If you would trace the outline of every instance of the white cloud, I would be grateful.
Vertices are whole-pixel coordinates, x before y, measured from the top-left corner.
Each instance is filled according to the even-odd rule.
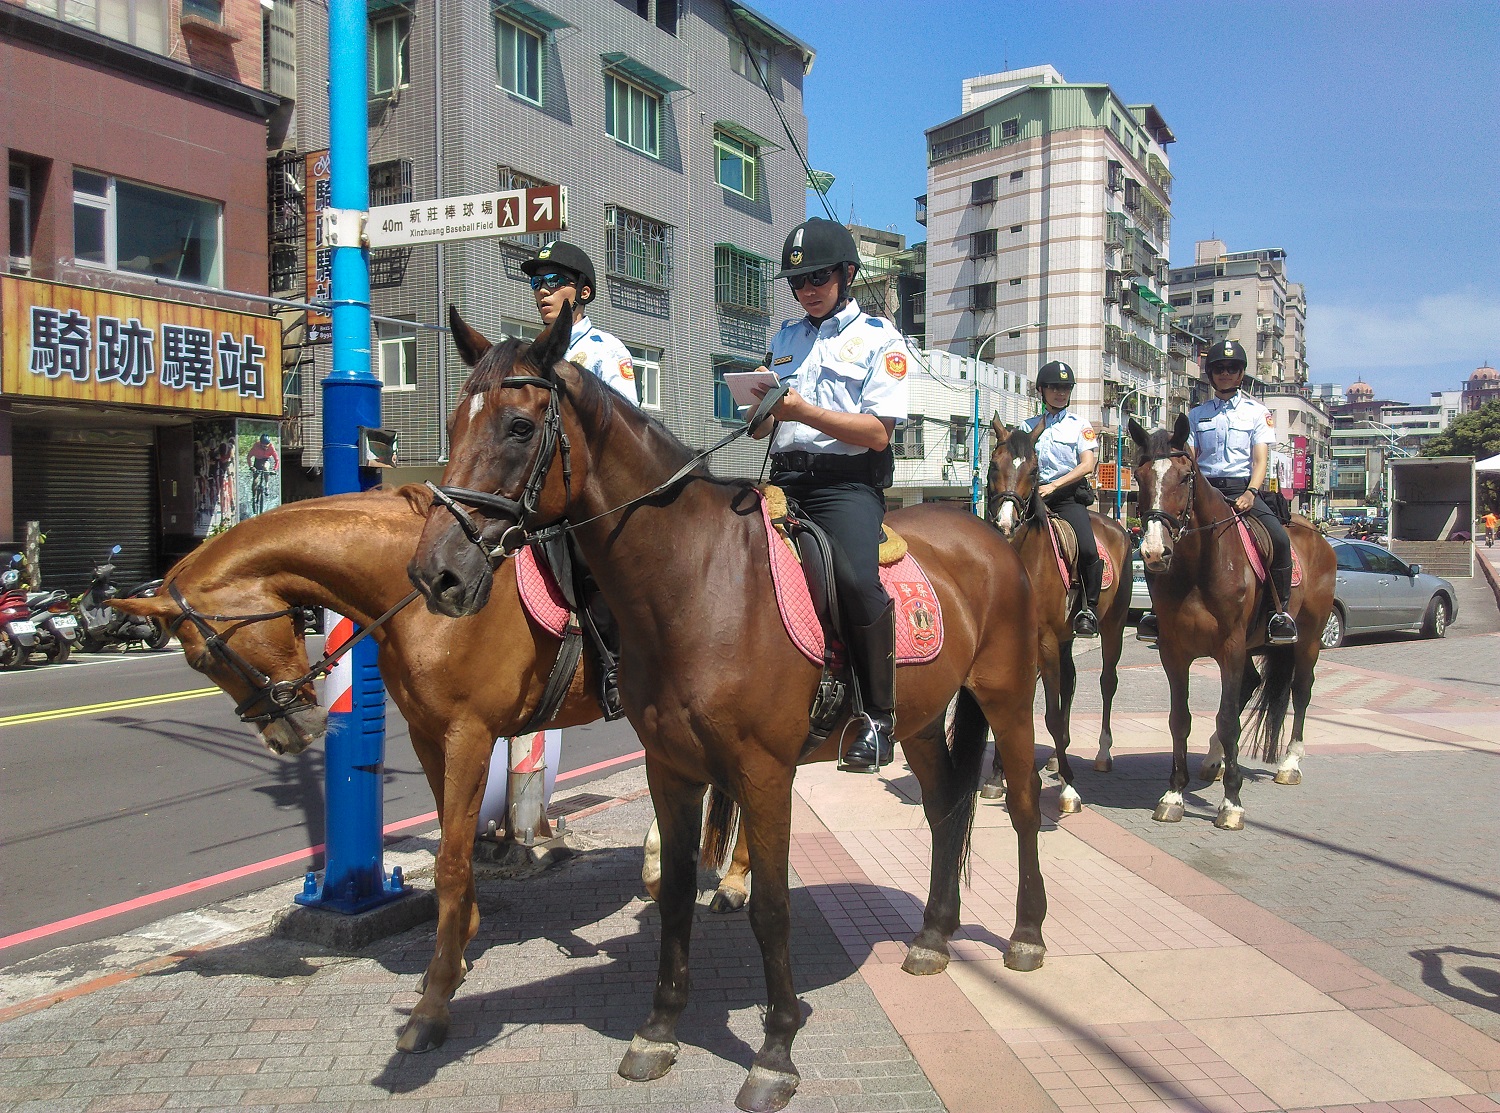
[[[1308,359],[1316,378],[1326,378],[1332,372],[1387,368],[1415,368],[1455,362],[1477,366],[1482,359],[1500,357],[1500,294],[1467,291],[1419,298],[1415,303],[1322,305],[1315,302],[1308,307]]]

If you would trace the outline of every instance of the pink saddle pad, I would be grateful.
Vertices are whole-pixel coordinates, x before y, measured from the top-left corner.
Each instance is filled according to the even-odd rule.
[[[915,559],[908,553],[894,564],[880,568],[880,580],[895,604],[896,658],[898,666],[926,663],[934,659],[942,649],[943,629],[941,607],[928,579]],[[789,545],[776,531],[763,498],[762,511],[769,544],[771,572],[782,620],[793,643],[812,663],[821,664],[824,656],[824,638],[800,563]]]
[[[1236,522],[1241,541],[1252,569],[1258,581],[1265,582],[1267,571],[1249,528],[1243,517],[1237,517]],[[1301,585],[1303,578],[1303,571],[1299,555],[1295,547],[1291,547],[1292,567],[1291,585],[1295,587]]]
[[[528,546],[522,549],[514,559],[518,588],[526,612],[540,627],[561,638],[569,625],[570,611],[550,570],[539,565],[532,549]]]
[[[1056,525],[1049,517],[1049,536],[1062,581],[1068,589],[1074,584],[1059,544]],[[1103,572],[1101,582],[1101,590],[1107,590],[1115,583],[1116,571],[1112,557],[1108,550],[1098,545],[1096,540],[1096,548],[1103,566]]]

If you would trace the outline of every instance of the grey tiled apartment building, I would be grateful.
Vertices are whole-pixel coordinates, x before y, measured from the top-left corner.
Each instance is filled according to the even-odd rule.
[[[806,170],[796,152],[807,148],[802,83],[815,57],[811,48],[744,5],[713,0],[370,0],[370,147],[372,206],[548,184],[568,187],[570,224],[563,237],[582,246],[596,263],[600,288],[588,311],[595,323],[619,336],[633,350],[643,402],[689,445],[707,446],[737,419],[718,378],[726,370],[753,368],[762,360],[775,327],[798,311],[785,284],[771,282],[782,242],[805,213]],[[519,266],[539,242],[516,236],[372,252],[373,312],[429,325],[444,323],[449,302],[487,336],[533,335],[539,320]],[[442,332],[379,323],[372,351],[374,370],[384,378],[383,425],[399,431],[402,467],[392,479],[428,478],[444,459],[443,424],[467,371]],[[327,25],[321,5],[296,4],[296,106],[288,117],[282,150],[302,154],[327,146]],[[330,369],[328,345],[312,345],[303,375],[301,437],[306,468],[320,463],[319,380]],[[765,448],[735,445],[714,460],[720,475],[757,471]],[[302,172],[295,156],[272,162],[271,195]],[[288,235],[285,257],[304,250]],[[289,267],[283,286],[302,281]]]

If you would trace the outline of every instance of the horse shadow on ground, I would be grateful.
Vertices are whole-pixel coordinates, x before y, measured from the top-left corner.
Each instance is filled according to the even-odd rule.
[[[1493,1013],[1500,1014],[1500,954],[1451,946],[1414,951],[1410,954],[1421,964],[1421,980],[1430,988],[1453,1000],[1463,1002]],[[1456,965],[1449,960],[1476,959],[1481,963]]]
[[[1163,793],[1168,792],[1173,758],[1170,752],[1142,752],[1114,754],[1112,772],[1103,773],[1093,770],[1092,753],[1084,759],[1070,753],[1076,788],[1087,804],[1110,808],[1152,811]],[[1206,752],[1188,751],[1189,782],[1183,793],[1186,817],[1214,820],[1223,797],[1222,781],[1204,781],[1197,775]],[[1242,754],[1240,768],[1244,780],[1242,794],[1258,792],[1261,786],[1274,783],[1274,767],[1244,759]],[[1044,796],[1055,815],[1056,788],[1044,779]],[[1253,801],[1242,797],[1249,807]]]

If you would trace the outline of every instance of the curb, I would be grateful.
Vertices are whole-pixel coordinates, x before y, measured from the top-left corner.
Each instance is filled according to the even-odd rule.
[[[1487,557],[1477,551],[1477,545],[1475,555],[1483,571],[1484,577],[1488,582],[1491,590],[1495,597],[1497,606],[1500,607],[1500,573],[1496,570]]]

